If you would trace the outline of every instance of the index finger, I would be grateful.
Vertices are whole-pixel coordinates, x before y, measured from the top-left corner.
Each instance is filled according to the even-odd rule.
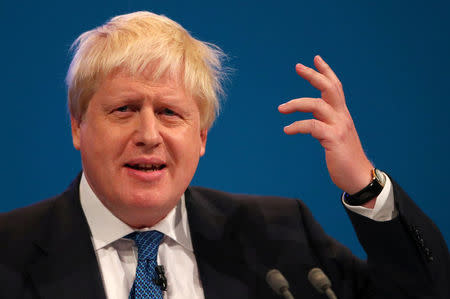
[[[332,69],[323,59],[320,55],[316,55],[314,58],[314,64],[319,72],[325,76],[330,80],[333,82],[338,84],[341,85],[341,83],[337,76]]]
[[[296,70],[298,74],[299,75],[306,80],[314,87],[320,91],[323,92],[330,88],[332,84],[331,80],[328,78],[323,74],[313,69],[302,64],[298,63],[297,65],[296,63]]]
[[[299,75],[310,83],[314,87],[321,91],[322,95],[322,99],[331,105],[336,108],[342,108],[342,106],[345,102],[343,95],[342,88],[333,81],[323,74],[313,69],[298,63],[296,66],[296,70]]]

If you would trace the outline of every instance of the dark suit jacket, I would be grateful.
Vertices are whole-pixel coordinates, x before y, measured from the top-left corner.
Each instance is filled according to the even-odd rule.
[[[360,241],[368,254],[368,262],[356,258],[344,247],[326,235],[301,201],[286,198],[234,195],[204,188],[190,187],[186,192],[186,203],[193,244],[200,275],[206,298],[278,298],[263,280],[268,269],[277,268],[282,272],[290,283],[292,292],[296,298],[326,298],[314,290],[307,280],[307,274],[310,269],[317,266],[323,269],[330,278],[338,298],[450,298],[449,252],[439,230],[415,205],[393,181],[396,203],[400,215],[393,221],[378,223],[348,211]],[[102,281],[90,236],[90,231],[79,201],[79,176],[63,194],[31,206],[0,215],[0,239],[4,241],[0,247],[0,298],[105,298]]]

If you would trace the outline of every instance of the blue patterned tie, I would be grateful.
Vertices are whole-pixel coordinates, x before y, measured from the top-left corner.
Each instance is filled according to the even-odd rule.
[[[153,298],[158,299],[163,299],[163,293],[160,287],[155,282],[158,276],[156,272],[158,247],[164,235],[158,231],[147,231],[145,232],[135,232],[125,237],[134,240],[138,250],[138,260],[135,279],[132,288],[130,292],[129,299]]]

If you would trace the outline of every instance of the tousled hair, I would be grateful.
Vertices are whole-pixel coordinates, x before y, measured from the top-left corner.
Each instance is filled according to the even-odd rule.
[[[103,80],[108,76],[117,71],[127,71],[131,76],[140,75],[148,66],[152,67],[151,80],[156,81],[164,75],[178,76],[182,78],[185,90],[196,100],[199,108],[201,120],[201,128],[210,128],[219,112],[219,96],[223,93],[222,84],[224,73],[222,66],[222,58],[226,56],[217,46],[195,39],[180,25],[167,17],[144,11],[141,11],[114,17],[104,25],[81,34],[72,45],[74,55],[66,77],[66,82],[68,89],[68,106],[71,116],[78,121],[82,119],[90,100]]]

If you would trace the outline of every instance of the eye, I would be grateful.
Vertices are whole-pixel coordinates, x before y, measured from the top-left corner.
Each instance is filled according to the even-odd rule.
[[[164,108],[162,111],[162,115],[163,114],[167,116],[174,116],[177,114],[174,111],[168,108]]]
[[[112,108],[109,113],[115,117],[118,118],[122,119],[130,117],[133,113],[137,111],[138,108],[133,105],[128,104],[126,105],[120,105],[122,106],[117,105],[117,106]]]
[[[116,111],[121,112],[126,112],[130,110],[130,107],[127,105],[123,105],[125,106],[122,106],[116,109]]]

